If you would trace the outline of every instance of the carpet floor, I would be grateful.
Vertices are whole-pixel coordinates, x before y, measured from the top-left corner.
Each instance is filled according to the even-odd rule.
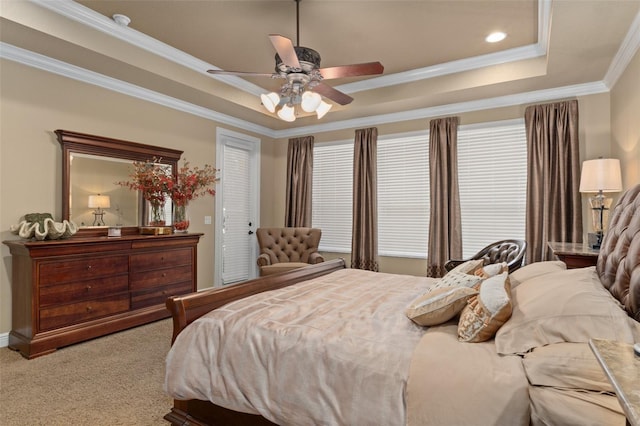
[[[172,408],[172,399],[163,393],[165,357],[170,347],[172,325],[170,320],[163,320],[60,349],[53,353],[27,361],[18,353],[6,348],[0,348],[0,424],[5,426],[26,425],[168,425],[162,418]]]

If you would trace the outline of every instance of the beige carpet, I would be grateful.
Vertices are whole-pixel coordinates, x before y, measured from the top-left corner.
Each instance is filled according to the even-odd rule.
[[[164,320],[61,349],[54,353],[30,360],[7,348],[0,348],[0,425],[169,425],[162,418],[171,408],[172,400],[163,393],[164,359],[170,346],[171,330],[171,320]]]

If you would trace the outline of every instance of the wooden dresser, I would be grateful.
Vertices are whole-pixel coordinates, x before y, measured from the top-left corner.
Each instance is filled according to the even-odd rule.
[[[173,234],[161,236],[130,235],[117,238],[100,237],[47,241],[4,241],[12,256],[12,330],[9,336],[9,347],[18,350],[28,359],[52,352],[61,347],[171,316],[165,305],[166,297],[197,291],[196,265],[198,240],[202,234]]]

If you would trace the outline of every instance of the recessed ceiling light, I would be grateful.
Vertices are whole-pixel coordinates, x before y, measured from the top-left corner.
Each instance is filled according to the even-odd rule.
[[[506,33],[502,32],[494,32],[490,34],[485,38],[485,41],[492,43],[498,42],[504,40],[506,37]]]

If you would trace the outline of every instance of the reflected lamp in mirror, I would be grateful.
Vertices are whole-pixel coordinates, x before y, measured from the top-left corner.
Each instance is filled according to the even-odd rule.
[[[94,219],[93,226],[105,226],[104,219],[104,209],[110,208],[110,197],[106,195],[89,195],[88,207],[95,209],[93,213],[95,217]]]
[[[598,159],[583,161],[579,191],[583,193],[595,193],[595,195],[589,197],[589,201],[592,213],[593,227],[595,231],[595,239],[589,243],[592,248],[600,248],[602,240],[608,221],[608,216],[612,201],[611,197],[606,197],[603,193],[618,192],[622,191],[620,163],[619,159],[608,159],[600,158]]]

